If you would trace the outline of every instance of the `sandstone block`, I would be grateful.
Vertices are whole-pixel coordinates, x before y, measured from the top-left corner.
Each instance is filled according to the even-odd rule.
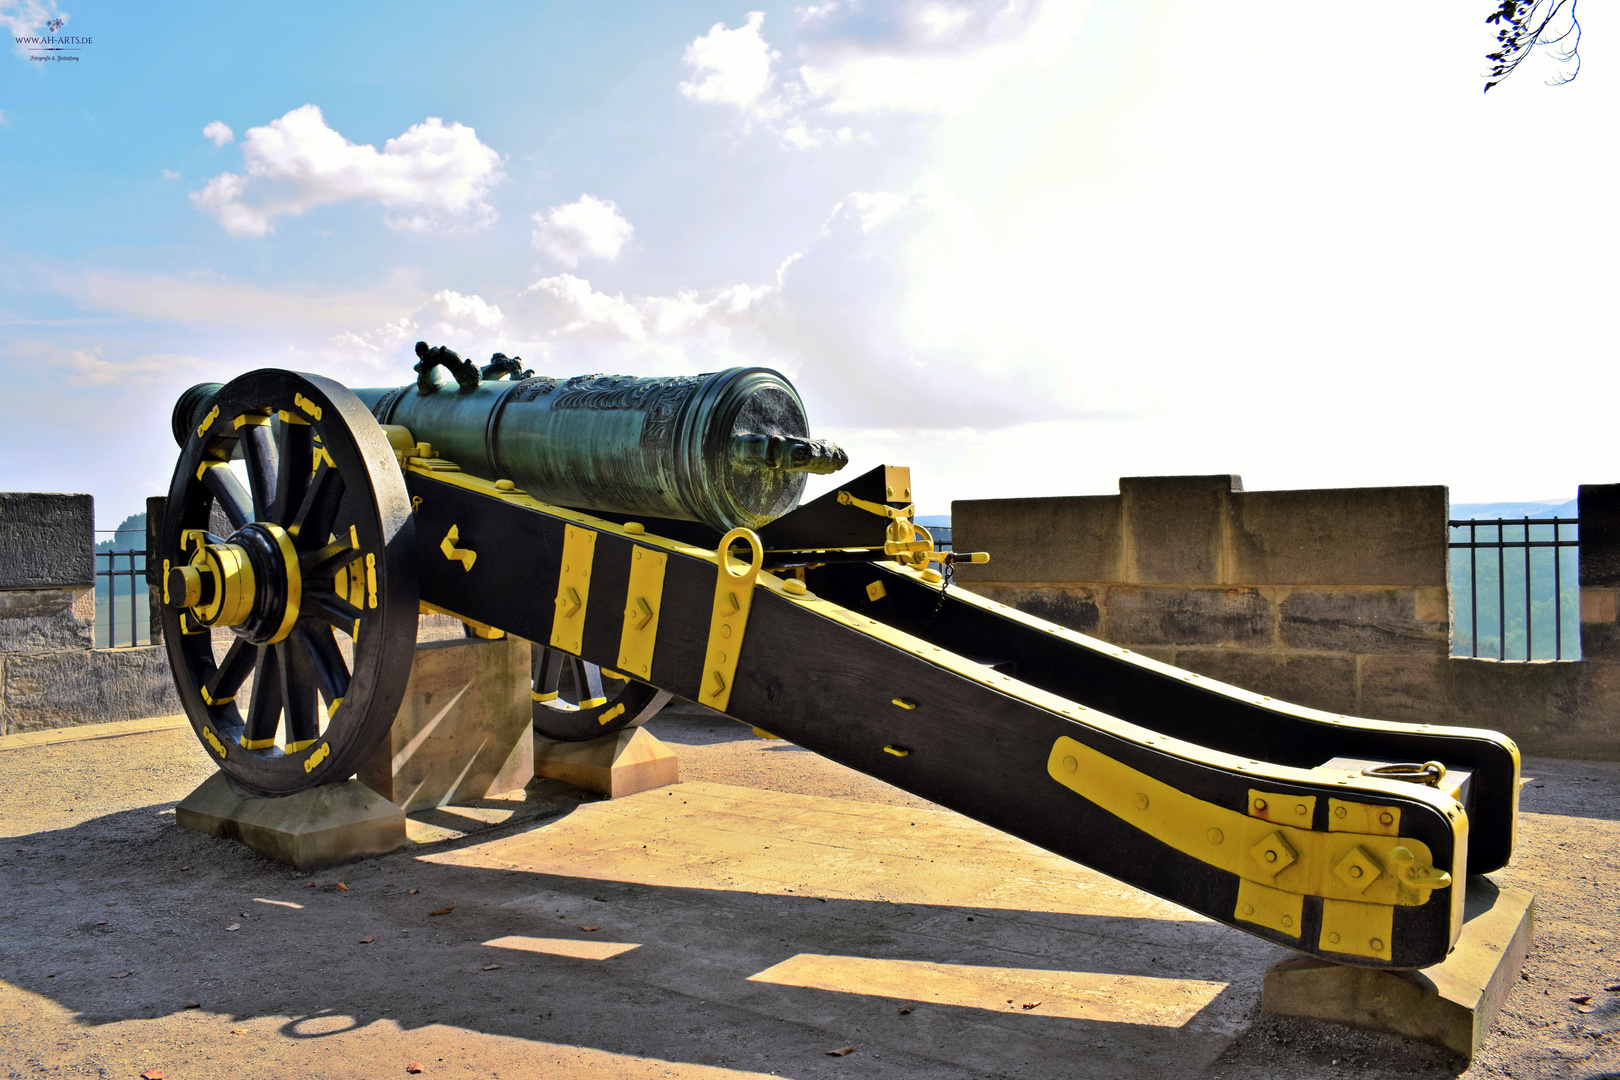
[[[1418,620],[1416,589],[1307,590],[1295,589],[1279,604],[1281,644],[1290,648],[1349,653],[1417,652],[1448,656],[1450,647],[1450,628],[1447,623]]]
[[[1578,508],[1580,520],[1579,579],[1582,588],[1620,588],[1620,484],[1580,485],[1578,489]]]
[[[673,752],[643,728],[637,727],[587,742],[569,743],[535,742],[534,775],[565,782],[613,799],[680,782],[678,760]]]
[[[960,551],[988,551],[992,557],[988,564],[962,564],[956,568],[957,579],[965,583],[980,582],[1059,583],[1120,580],[1123,573],[1120,498],[1112,495],[1051,498],[961,500],[952,503],[953,549]]]
[[[388,738],[358,772],[359,780],[407,812],[422,808],[468,802],[522,788],[533,776],[534,750],[529,685],[530,642],[510,636],[496,640],[459,638],[419,643],[404,699]]]
[[[1193,588],[1120,586],[1109,586],[1104,593],[1104,613],[1101,634],[1106,640],[1129,647],[1136,645],[1238,645],[1250,647],[1271,647],[1275,642],[1276,612],[1269,600],[1257,590],[1238,588]]]
[[[235,839],[266,856],[304,870],[333,865],[392,851],[406,843],[404,811],[356,780],[341,781],[283,797],[262,797],[235,783],[223,772],[215,773],[176,806],[176,824],[205,834]]]
[[[1127,477],[1119,479],[1125,536],[1126,574],[1122,580],[1147,584],[1218,584],[1226,581],[1224,560],[1226,507],[1233,493],[1243,490],[1240,477],[1225,474],[1205,476]]]
[[[1364,585],[1445,587],[1447,583],[1447,489],[1442,486],[1393,487],[1246,492],[1230,500],[1231,582],[1260,585]]]
[[[1343,966],[1315,958],[1300,957],[1283,960],[1267,971],[1263,981],[1262,1008],[1266,1012],[1315,1018],[1404,1035],[1438,1044],[1470,1058],[1476,1053],[1522,969],[1533,935],[1534,900],[1528,891],[1498,886],[1486,876],[1470,878],[1465,903],[1465,923],[1456,947],[1443,963],[1417,971],[1391,971]]]
[[[0,492],[0,590],[21,589],[89,588],[94,586],[94,512],[92,496],[83,494]]]
[[[8,657],[5,667],[5,730],[9,733],[175,714],[182,711],[164,649],[149,647],[53,652]]]
[[[57,589],[32,589],[0,591],[0,653],[15,654],[91,649],[94,645],[93,632],[95,609],[94,591],[90,588],[61,588]]]
[[[1283,701],[1336,713],[1354,714],[1356,702],[1355,686],[1356,662],[1354,657],[1274,652],[1242,649],[1193,648],[1177,650],[1175,663],[1182,668]]]

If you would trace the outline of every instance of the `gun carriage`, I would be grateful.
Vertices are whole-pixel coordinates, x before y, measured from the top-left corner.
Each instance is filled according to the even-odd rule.
[[[281,795],[349,777],[386,735],[405,692],[420,610],[444,611],[486,635],[498,628],[538,643],[533,692],[536,732],[552,741],[595,738],[644,721],[677,694],[1254,935],[1349,965],[1414,969],[1441,961],[1461,931],[1465,875],[1503,867],[1512,851],[1520,768],[1514,743],[1493,731],[1375,721],[1297,707],[1179,670],[950,586],[953,562],[987,557],[939,551],[915,517],[908,469],[881,465],[800,507],[807,473],[835,473],[848,461],[838,446],[811,437],[800,396],[780,374],[758,367],[672,378],[534,376],[500,354],[487,368],[421,344],[414,385],[352,391],[322,376],[267,369],[186,391],[173,411],[179,454],[160,537],[164,640],[188,718],[221,769],[255,791]]]

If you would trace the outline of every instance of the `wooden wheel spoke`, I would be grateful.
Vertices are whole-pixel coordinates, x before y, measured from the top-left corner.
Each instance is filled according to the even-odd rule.
[[[327,700],[329,714],[335,710],[335,703],[346,696],[350,679],[350,672],[333,636],[332,629],[325,624],[306,619],[300,621],[291,638],[307,653],[315,679]]]
[[[325,543],[327,537],[331,534],[345,490],[345,483],[341,474],[323,459],[318,466],[303,495],[288,531],[302,550]]]
[[[277,646],[259,646],[251,699],[241,744],[248,749],[267,749],[272,746],[279,726],[283,702],[282,689],[281,660]]]
[[[577,689],[582,707],[587,701],[598,704],[605,701],[605,694],[603,689],[601,671],[598,665],[583,661],[576,660],[575,672]]]
[[[309,651],[296,643],[289,641],[274,646],[281,658],[282,692],[286,714],[286,744],[291,751],[299,749],[320,736],[317,700],[317,682],[314,661]]]
[[[276,466],[275,449],[268,424],[248,424],[241,428],[239,442],[248,474],[254,520],[267,520],[276,493]]]
[[[555,700],[559,692],[563,667],[568,656],[560,650],[549,650],[545,651],[543,671],[536,683],[535,690],[542,695],[550,695],[549,700]]]
[[[363,612],[329,590],[306,590],[303,595],[303,612],[349,633],[354,636],[356,627],[362,617]]]
[[[242,487],[234,472],[228,466],[212,466],[203,471],[203,483],[219,504],[234,528],[239,529],[252,520],[252,505],[250,497]]]
[[[333,542],[314,552],[300,557],[300,570],[305,581],[328,581],[341,569],[361,557],[361,553],[348,537]]]
[[[243,683],[253,671],[258,660],[258,648],[239,638],[234,640],[213,676],[205,685],[205,700],[210,704],[221,704],[233,698]]]
[[[300,507],[310,484],[313,460],[313,428],[307,423],[283,422],[280,427],[275,493],[270,507],[269,520],[285,526]]]

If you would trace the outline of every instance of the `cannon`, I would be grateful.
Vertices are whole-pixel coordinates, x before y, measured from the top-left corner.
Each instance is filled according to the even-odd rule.
[[[953,587],[954,564],[986,555],[938,550],[915,516],[909,469],[881,464],[800,506],[806,474],[836,472],[848,459],[837,446],[811,437],[799,395],[782,375],[759,367],[672,378],[534,376],[500,355],[485,368],[421,344],[414,384],[354,391],[321,376],[269,369],[186,391],[173,411],[180,452],[152,562],[161,565],[164,641],[186,713],[207,751],[237,782],[270,795],[347,779],[386,735],[404,693],[420,610],[442,611],[483,632],[495,627],[536,643],[535,726],[548,739],[592,738],[644,720],[666,699],[682,696],[1253,935],[1345,964],[1410,969],[1440,962],[1461,933],[1465,876],[1505,866],[1513,847],[1520,763],[1512,740],[1488,730],[1375,721],[1298,707],[1179,670]]]

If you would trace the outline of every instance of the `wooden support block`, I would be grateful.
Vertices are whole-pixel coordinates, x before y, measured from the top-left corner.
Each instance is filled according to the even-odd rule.
[[[418,809],[468,802],[523,788],[533,776],[533,742],[529,674],[530,642],[509,635],[499,640],[464,638],[418,644],[407,689],[389,737],[359,771],[358,779],[408,813]]]
[[[678,759],[672,751],[643,728],[637,727],[585,742],[559,743],[535,741],[534,770],[536,776],[559,780],[611,798],[617,798],[658,787],[679,783]]]
[[[1527,891],[1499,886],[1487,876],[1477,876],[1468,880],[1463,931],[1451,954],[1440,964],[1414,971],[1390,971],[1346,966],[1311,957],[1294,957],[1275,964],[1264,974],[1262,1011],[1334,1021],[1368,1029],[1395,1033],[1436,1043],[1472,1059],[1520,973],[1531,942],[1534,919],[1534,896]]]

